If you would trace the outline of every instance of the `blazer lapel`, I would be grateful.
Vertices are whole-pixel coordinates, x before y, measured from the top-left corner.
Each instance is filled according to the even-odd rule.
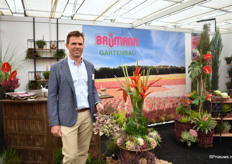
[[[86,68],[88,77],[88,86],[90,86],[92,78],[92,72],[91,67],[87,61],[83,60],[85,63]]]
[[[67,58],[64,60],[63,61],[61,65],[61,69],[62,68],[69,83],[74,93],[75,93],[74,85],[73,82],[70,70],[68,65]]]

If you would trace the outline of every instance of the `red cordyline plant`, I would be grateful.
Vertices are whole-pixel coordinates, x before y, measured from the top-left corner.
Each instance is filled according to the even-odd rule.
[[[5,90],[13,90],[19,87],[20,86],[19,81],[20,80],[16,78],[17,74],[17,71],[16,70],[12,71],[10,70],[12,69],[11,65],[7,62],[3,63],[1,67],[1,71],[4,72],[5,78],[4,76],[4,80],[0,83]]]

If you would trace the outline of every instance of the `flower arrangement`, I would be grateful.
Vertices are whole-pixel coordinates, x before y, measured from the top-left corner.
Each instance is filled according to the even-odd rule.
[[[209,131],[210,132],[215,128],[217,123],[216,122],[216,121],[212,119],[211,114],[204,113],[200,113],[198,116],[198,117],[195,118],[191,121],[195,124],[194,128],[198,131],[201,131],[205,133],[206,135]]]
[[[210,99],[211,96],[206,89],[207,86],[206,85],[207,79],[209,75],[212,71],[211,65],[212,61],[212,55],[208,53],[203,55],[198,52],[200,51],[196,50],[197,51],[197,55],[193,60],[191,64],[189,65],[188,70],[190,78],[192,78],[192,80],[196,82],[196,86],[195,91],[192,92],[189,96],[192,100],[192,104],[193,104],[197,105],[198,111],[201,112],[202,112],[203,108],[203,103],[206,99]]]
[[[137,62],[136,69],[131,77],[128,75],[127,66],[122,66],[123,71],[125,79],[125,82],[122,82],[116,77],[120,84],[122,88],[118,89],[123,91],[123,98],[126,103],[129,99],[131,101],[131,105],[133,109],[133,114],[127,117],[126,113],[119,110],[112,110],[112,108],[107,108],[105,105],[105,112],[101,111],[95,114],[96,118],[96,122],[94,124],[94,133],[100,135],[104,134],[108,136],[112,135],[117,143],[117,145],[123,149],[133,151],[141,151],[146,150],[153,149],[161,142],[161,138],[157,131],[153,129],[149,129],[147,126],[147,119],[144,115],[142,111],[143,104],[144,102],[144,98],[152,92],[148,90],[153,84],[159,80],[159,79],[149,82],[149,70],[141,72],[141,67],[139,67]]]
[[[194,143],[198,141],[198,137],[197,139],[198,135],[197,132],[193,129],[188,130],[190,131],[186,131],[186,130],[181,132],[181,142],[187,142],[187,144],[190,148],[192,141]]]
[[[19,80],[20,79],[16,78],[17,74],[17,71],[16,70],[12,71],[10,70],[12,70],[12,66],[7,62],[6,62],[2,64],[1,69],[3,73],[4,71],[4,78],[2,82],[0,83],[2,86],[6,91],[13,90],[19,87],[20,86],[19,81]]]

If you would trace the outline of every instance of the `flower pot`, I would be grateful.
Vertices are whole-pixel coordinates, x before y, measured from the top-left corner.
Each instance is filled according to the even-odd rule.
[[[191,130],[194,126],[194,124],[190,123],[180,123],[179,121],[175,120],[174,127],[175,129],[174,130],[176,139],[179,141],[181,141],[181,132],[186,130],[187,132],[190,128]]]
[[[212,111],[211,114],[213,118],[217,118],[219,116],[219,112],[215,111]]]
[[[199,131],[198,132],[198,141],[197,145],[200,147],[205,147],[205,148],[214,146],[212,145],[213,141],[214,130],[210,132],[209,132],[206,134],[205,132]]]
[[[226,117],[227,116],[227,112],[220,112],[220,116],[222,117]]]
[[[229,77],[232,77],[232,72],[228,72]]]
[[[128,162],[126,163],[132,163],[134,161],[138,161],[140,158],[141,157],[146,153],[153,149],[153,148],[141,150],[142,151],[136,150],[138,151],[128,150],[126,149],[121,147],[121,154],[120,152],[121,159],[125,159],[124,160]]]

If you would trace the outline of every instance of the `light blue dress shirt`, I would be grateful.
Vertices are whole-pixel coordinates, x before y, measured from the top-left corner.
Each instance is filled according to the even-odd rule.
[[[88,88],[87,81],[88,83],[87,70],[85,64],[82,59],[80,65],[78,66],[74,60],[72,60],[68,55],[68,63],[71,73],[74,85],[77,102],[77,109],[89,108],[88,95]]]

